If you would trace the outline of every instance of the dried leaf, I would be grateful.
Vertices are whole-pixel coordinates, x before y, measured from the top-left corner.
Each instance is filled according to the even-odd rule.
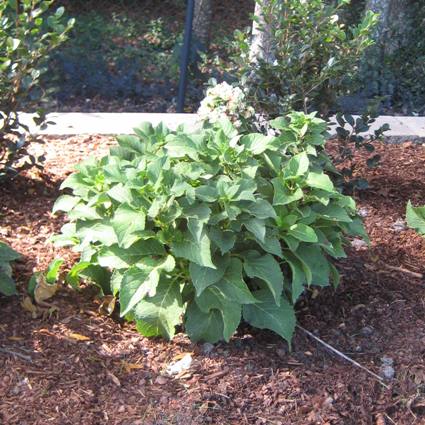
[[[39,311],[36,305],[34,305],[30,297],[26,296],[24,299],[21,303],[22,308],[28,312],[31,313],[32,318],[34,319],[38,317],[39,315]]]
[[[23,341],[24,339],[23,337],[15,336],[12,336],[8,337],[8,340],[13,341]]]
[[[122,367],[126,373],[130,373],[132,370],[143,369],[144,367],[143,365],[134,363],[129,363],[125,361],[122,361],[121,363]]]
[[[113,312],[115,308],[116,300],[115,296],[110,295],[106,295],[108,296],[103,297],[102,301],[98,309],[98,310],[100,314],[110,316]]]
[[[46,300],[52,297],[56,292],[58,288],[58,284],[47,284],[44,274],[40,274],[36,277],[37,283],[34,292],[34,298],[37,304],[42,304]]]
[[[89,341],[90,339],[89,337],[76,333],[69,333],[68,336],[69,338],[74,339],[80,341]]]
[[[120,387],[121,385],[121,383],[117,377],[109,371],[107,371],[107,375],[110,377],[114,384]]]

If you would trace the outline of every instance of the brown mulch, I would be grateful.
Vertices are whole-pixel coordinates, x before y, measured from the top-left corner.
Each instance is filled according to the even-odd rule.
[[[299,330],[294,337],[292,352],[288,352],[286,344],[272,333],[256,330],[243,326],[229,344],[208,345],[192,343],[181,333],[172,343],[159,339],[146,339],[139,335],[132,325],[98,314],[99,303],[90,287],[78,293],[63,287],[53,299],[60,309],[57,315],[44,319],[33,319],[22,309],[18,298],[0,299],[0,425],[77,424],[120,424],[124,425],[177,424],[377,424],[425,424],[425,281],[415,276],[425,272],[425,241],[403,225],[406,201],[425,204],[425,150],[423,146],[407,143],[400,145],[378,145],[378,151],[382,156],[381,166],[371,171],[363,167],[363,154],[357,154],[358,169],[369,179],[371,188],[356,196],[371,239],[371,248],[350,247],[348,258],[338,264],[344,281],[336,291],[328,288],[317,294],[315,290],[298,305],[298,317],[302,326],[375,373],[380,374],[383,355],[394,361],[395,379],[386,381],[387,388],[365,372],[327,351]],[[30,173],[0,188],[0,237],[25,256],[14,268],[22,291],[33,270],[41,270],[53,257],[61,255],[70,261],[74,258],[67,251],[54,249],[48,242],[49,236],[60,228],[64,219],[50,214],[60,183],[76,163],[91,153],[102,155],[113,140],[103,137],[48,138],[45,174]],[[167,365],[184,353],[192,353],[193,362],[188,372],[177,378],[170,378],[162,374]]]

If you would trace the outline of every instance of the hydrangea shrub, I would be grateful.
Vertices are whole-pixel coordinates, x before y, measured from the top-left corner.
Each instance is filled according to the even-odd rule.
[[[161,125],[154,128],[148,123],[135,130],[135,135],[118,137],[118,146],[102,159],[90,158],[76,167],[76,172],[63,181],[62,188],[71,191],[57,199],[53,212],[65,211],[69,221],[55,238],[56,244],[72,246],[80,255],[80,260],[68,274],[67,281],[77,287],[82,275],[119,299],[120,316],[136,321],[137,328],[143,335],[173,338],[177,326],[182,326],[192,340],[213,342],[231,339],[242,319],[257,328],[268,328],[290,342],[295,326],[294,304],[307,287],[338,284],[339,274],[330,259],[343,257],[346,238],[352,235],[365,235],[353,199],[340,193],[325,172],[333,167],[324,150],[326,123],[311,114],[293,113],[287,118],[278,118],[269,124],[277,131],[275,136],[257,133],[243,134],[226,118],[193,133],[181,127],[173,132]]]

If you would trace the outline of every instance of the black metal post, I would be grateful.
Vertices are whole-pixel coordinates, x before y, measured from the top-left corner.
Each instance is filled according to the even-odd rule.
[[[177,113],[184,113],[184,107],[186,91],[187,83],[187,77],[191,46],[192,32],[193,19],[194,11],[194,0],[187,0],[187,6],[184,37],[180,66],[180,72],[178,92],[177,107]]]

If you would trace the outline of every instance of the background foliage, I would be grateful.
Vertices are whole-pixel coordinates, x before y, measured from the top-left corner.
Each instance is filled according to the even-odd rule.
[[[364,51],[373,43],[371,34],[378,17],[371,12],[366,13],[358,24],[348,27],[339,18],[343,9],[348,7],[346,0],[341,0],[331,4],[327,4],[321,0],[305,2],[301,0],[284,1],[270,0],[262,10],[265,22],[269,27],[272,57],[258,58],[253,62],[250,53],[250,29],[244,32],[236,31],[232,60],[234,65],[229,69],[236,80],[241,81],[249,93],[252,105],[256,111],[271,116],[286,113],[290,110],[318,111],[324,116],[335,111],[336,98],[341,95],[352,77],[356,74],[357,66]]]
[[[12,270],[11,263],[16,260],[20,258],[20,254],[19,254],[7,245],[0,241],[0,294],[8,296],[16,294],[16,286],[14,281],[12,277]]]
[[[64,42],[73,24],[73,20],[65,21],[63,17],[64,9],[59,7],[55,12],[48,12],[53,1],[47,0],[24,0],[20,2],[9,0],[0,3],[0,180],[9,175],[14,175],[19,171],[32,166],[37,163],[37,159],[28,154],[26,149],[29,141],[25,133],[27,129],[19,120],[17,112],[23,110],[37,112],[35,120],[39,125],[44,119],[44,113],[40,107],[46,95],[39,83],[41,75],[47,71],[45,65],[51,50],[57,47]],[[16,162],[23,159],[20,163]]]

